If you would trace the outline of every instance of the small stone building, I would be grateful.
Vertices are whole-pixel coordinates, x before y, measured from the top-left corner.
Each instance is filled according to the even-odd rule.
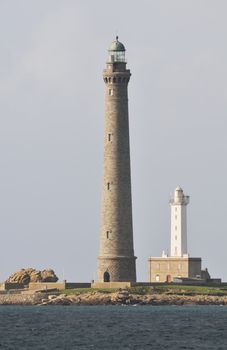
[[[189,256],[181,257],[169,257],[151,257],[148,259],[149,265],[149,282],[172,282],[174,278],[179,278],[183,277],[190,278],[201,278],[201,258],[187,257]]]

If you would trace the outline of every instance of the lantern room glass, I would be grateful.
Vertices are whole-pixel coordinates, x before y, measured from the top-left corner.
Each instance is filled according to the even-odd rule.
[[[125,51],[109,51],[109,60],[107,61],[112,62],[125,62]]]

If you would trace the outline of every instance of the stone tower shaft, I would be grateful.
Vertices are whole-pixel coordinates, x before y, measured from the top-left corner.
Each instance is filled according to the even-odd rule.
[[[128,106],[128,95],[127,88],[131,73],[126,67],[122,47],[119,48],[122,50],[113,50],[108,60],[106,69],[104,69],[103,76],[106,88],[105,97],[104,157],[103,170],[102,196],[101,211],[100,248],[98,262],[98,282],[111,281],[136,281],[135,260],[133,245],[132,206],[131,193],[130,158],[129,133]],[[116,45],[124,45],[115,40]]]

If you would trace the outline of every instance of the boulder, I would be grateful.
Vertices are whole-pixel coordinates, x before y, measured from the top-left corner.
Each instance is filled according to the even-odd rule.
[[[33,269],[34,268],[29,268],[25,269],[21,269],[20,271],[15,272],[9,276],[7,280],[4,282],[9,283],[20,283],[26,285],[27,285],[31,282],[57,282],[58,278],[55,273],[52,269],[46,269],[42,271]]]
[[[58,281],[58,277],[57,277],[52,269],[49,269],[41,271],[41,281],[44,282],[56,282]]]
[[[30,282],[42,282],[41,271],[37,270],[33,270],[29,273],[30,277]]]
[[[30,282],[30,276],[26,269],[20,269],[22,270],[13,273],[5,282],[8,283],[18,283],[26,285]]]

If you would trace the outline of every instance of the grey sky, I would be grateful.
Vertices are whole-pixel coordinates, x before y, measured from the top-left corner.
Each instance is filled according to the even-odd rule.
[[[0,235],[1,239],[0,280],[4,279],[12,272],[23,267],[54,268],[59,277],[75,281],[89,281],[95,277],[99,238],[100,192],[101,188],[104,103],[104,86],[102,74],[107,55],[106,49],[118,31],[119,39],[126,45],[128,65],[132,73],[129,89],[132,177],[135,252],[138,258],[137,263],[138,280],[147,280],[147,257],[160,255],[163,249],[168,249],[170,240],[170,211],[168,203],[170,194],[178,184],[192,197],[188,210],[188,239],[190,256],[201,256],[212,275],[227,280],[227,218],[227,162],[226,119],[227,103],[227,24],[226,20],[227,4],[226,0],[165,0],[115,1],[111,3],[105,1],[67,0],[0,0],[0,107]]]

